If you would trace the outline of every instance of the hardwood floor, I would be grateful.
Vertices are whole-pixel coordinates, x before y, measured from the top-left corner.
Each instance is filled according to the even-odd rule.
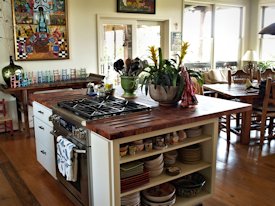
[[[275,206],[275,197],[274,193],[275,185],[275,140],[271,141],[270,145],[266,143],[261,152],[258,145],[252,142],[250,146],[241,145],[237,142],[237,138],[232,135],[231,141],[230,145],[227,145],[225,134],[222,132],[218,142],[217,151],[216,176],[215,193],[213,197],[203,202],[203,206],[228,206],[232,205],[236,206],[240,205],[255,206]],[[43,168],[36,160],[35,151],[35,144],[33,134],[26,138],[21,132],[16,132],[14,137],[11,137],[7,134],[0,133],[0,147],[7,159],[0,155],[0,162],[9,160],[29,189],[41,206],[73,206],[60,189],[57,183]],[[4,175],[0,170],[0,206],[25,206],[15,193]]]

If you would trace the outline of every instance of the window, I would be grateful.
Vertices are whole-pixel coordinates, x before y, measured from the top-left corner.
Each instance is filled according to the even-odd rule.
[[[190,42],[190,48],[185,60],[185,65],[190,68],[196,68],[202,70],[207,70],[211,68],[218,68],[228,66],[235,69],[240,58],[242,26],[242,7],[221,6],[213,5],[204,5],[186,4],[185,6],[183,19],[184,23],[183,30],[183,40]]]
[[[260,40],[260,59],[263,61],[275,61],[275,36],[269,35],[261,35]],[[262,27],[260,28],[263,28],[273,23],[274,23],[274,18],[275,6],[263,6],[262,9]]]
[[[189,66],[194,68],[194,67],[198,68],[202,67],[205,69],[210,67],[211,62],[212,32],[211,34],[212,24],[212,6],[185,5],[184,14],[183,36],[183,40],[189,42],[190,46],[187,54],[185,58],[185,62],[187,67]]]

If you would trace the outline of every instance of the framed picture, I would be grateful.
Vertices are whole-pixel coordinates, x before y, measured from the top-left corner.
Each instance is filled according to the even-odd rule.
[[[24,61],[29,60],[54,60],[69,59],[69,53],[67,19],[67,7],[66,0],[12,0],[13,15],[15,50],[15,59]]]
[[[171,32],[171,51],[180,51],[181,49],[182,40],[182,36],[181,32]]]
[[[156,4],[156,0],[117,0],[117,12],[130,13],[134,13],[151,14],[155,14]]]

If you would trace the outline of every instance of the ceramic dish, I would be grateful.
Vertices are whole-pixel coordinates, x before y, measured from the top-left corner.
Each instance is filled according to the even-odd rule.
[[[148,200],[152,202],[154,202],[159,204],[168,201],[172,198],[175,193],[176,189],[175,189],[174,185],[173,185],[169,183],[163,183],[165,184],[158,185],[154,187],[152,187],[142,191],[142,195]]]

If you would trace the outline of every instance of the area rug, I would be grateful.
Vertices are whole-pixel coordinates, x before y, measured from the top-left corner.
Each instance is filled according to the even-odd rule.
[[[5,155],[1,149],[0,150],[0,169],[3,173],[6,179],[9,183],[11,187],[17,196],[19,200],[23,206],[41,206],[35,197],[28,188],[23,180],[19,175],[13,166]]]

